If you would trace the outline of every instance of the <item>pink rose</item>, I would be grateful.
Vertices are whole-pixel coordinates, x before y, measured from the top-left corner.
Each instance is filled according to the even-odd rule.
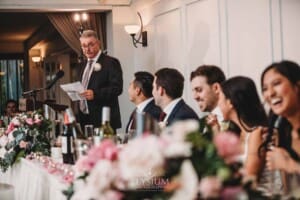
[[[74,175],[72,174],[66,174],[68,175],[64,175],[63,178],[63,182],[69,184],[73,182],[74,180]]]
[[[199,186],[199,190],[203,199],[214,198],[218,198],[220,195],[221,188],[222,184],[220,180],[216,177],[213,176],[209,177],[202,178]]]
[[[83,172],[82,171],[90,172],[93,169],[95,165],[98,161],[103,159],[113,161],[117,159],[118,157],[118,152],[119,150],[117,146],[110,140],[104,140],[104,141],[99,144],[101,145],[95,146],[91,149],[90,150],[87,155],[80,158],[76,163],[76,167],[79,171]]]
[[[7,135],[14,130],[15,126],[14,123],[10,123],[7,128],[6,132],[5,132]]]
[[[38,118],[34,120],[34,124],[39,124],[37,125],[41,124],[42,120]]]
[[[32,125],[34,124],[32,123],[34,123],[32,118],[28,118],[25,120],[27,124]]]
[[[96,160],[91,157],[85,156],[83,156],[79,158],[76,163],[75,167],[81,172],[90,172],[93,168],[98,160]]]
[[[226,187],[222,190],[221,194],[222,200],[240,199],[236,198],[243,193],[243,190],[241,186],[236,186],[234,187]]]
[[[101,145],[96,146],[89,151],[88,153],[88,157],[91,157],[97,160],[101,159],[105,159],[113,161],[117,159],[118,157],[118,147],[110,140],[104,140],[104,141],[99,144]]]
[[[229,160],[233,160],[231,158],[241,154],[241,150],[240,139],[234,133],[228,132],[221,132],[223,133],[216,134],[214,137],[214,144],[216,145],[218,153],[220,156]]]
[[[110,140],[104,140],[101,144],[100,146],[102,150],[103,154],[103,158],[106,159],[113,161],[117,159],[118,155],[118,147]]]

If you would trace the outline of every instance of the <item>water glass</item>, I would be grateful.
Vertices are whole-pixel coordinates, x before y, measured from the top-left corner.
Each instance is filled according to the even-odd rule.
[[[77,158],[78,159],[84,155],[86,155],[91,146],[90,142],[87,140],[77,139],[75,143],[76,145],[75,147]]]
[[[89,138],[93,137],[94,129],[93,125],[92,125],[88,124],[90,125],[85,125],[84,128],[84,132],[86,137]]]
[[[62,154],[61,147],[51,147],[51,158],[56,161],[58,162],[62,162]]]

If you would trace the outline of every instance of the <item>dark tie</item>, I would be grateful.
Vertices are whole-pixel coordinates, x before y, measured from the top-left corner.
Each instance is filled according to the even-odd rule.
[[[85,89],[87,89],[90,76],[91,70],[93,69],[92,64],[93,64],[93,60],[89,60],[88,63],[87,68],[84,72],[82,79],[82,84]],[[80,100],[80,109],[83,113],[88,114],[88,109],[86,100],[82,100],[81,102]]]
[[[159,122],[165,121],[164,120],[166,116],[166,113],[162,111],[160,114],[159,118]]]

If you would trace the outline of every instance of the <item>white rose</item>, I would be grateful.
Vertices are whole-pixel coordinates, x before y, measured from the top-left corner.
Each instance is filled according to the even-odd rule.
[[[197,175],[193,166],[190,160],[186,160],[182,163],[181,167],[180,172],[178,179],[180,183],[181,187],[175,191],[175,192],[171,197],[170,199],[173,200],[192,199],[194,199],[197,197],[198,187],[198,180]]]
[[[187,134],[192,133],[190,132],[197,131],[199,128],[199,124],[197,120],[182,120],[184,121],[179,121],[173,124],[171,128],[172,132],[173,139],[176,141],[185,141]]]
[[[88,178],[87,179],[88,185],[93,185],[97,186],[98,190],[98,191],[102,191],[108,189],[115,178],[116,176],[116,170],[115,166],[111,161],[107,160],[102,160],[98,162],[97,162],[96,166],[93,168]]]
[[[6,152],[5,148],[0,148],[0,158],[4,158],[5,155],[7,151]]]
[[[2,135],[4,136],[0,137],[0,147],[4,147],[8,142],[9,141],[7,136],[6,135]]]
[[[192,154],[191,149],[191,144],[186,142],[170,142],[172,143],[168,144],[164,150],[164,155],[168,158],[184,157],[187,157],[191,155]]]
[[[95,63],[93,67],[94,69],[94,71],[100,71],[102,67],[100,63]]]
[[[146,186],[145,184],[154,177],[159,176],[163,174],[164,160],[162,149],[162,146],[159,140],[155,136],[151,135],[146,137],[141,137],[133,140],[125,146],[123,148],[119,155],[119,164],[120,174],[123,180],[127,181],[129,189],[134,189],[140,187]]]

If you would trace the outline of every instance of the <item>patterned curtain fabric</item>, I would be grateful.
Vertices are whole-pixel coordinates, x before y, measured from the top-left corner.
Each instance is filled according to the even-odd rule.
[[[81,54],[81,49],[80,45],[79,38],[80,37],[78,23],[77,25],[73,18],[74,13],[49,13],[47,15],[49,19],[54,26],[58,31],[70,47],[79,55]],[[106,32],[105,13],[88,13],[89,19],[88,17],[88,21],[83,23],[84,29],[91,29],[97,32],[99,38],[102,46],[102,50],[106,50]]]

